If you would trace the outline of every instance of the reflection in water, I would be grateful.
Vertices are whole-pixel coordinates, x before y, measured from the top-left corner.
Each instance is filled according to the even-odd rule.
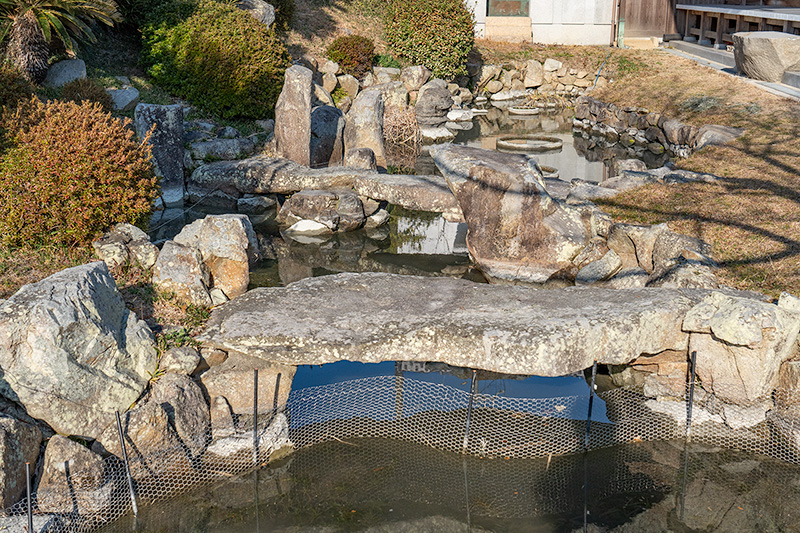
[[[544,457],[537,459],[478,458],[438,451],[425,446],[384,439],[350,439],[319,444],[296,452],[288,459],[245,477],[200,490],[140,512],[140,531],[147,533],[216,532],[426,531],[567,532],[588,530],[623,533],[669,531],[775,532],[797,530],[797,503],[800,492],[800,471],[797,466],[766,458],[674,441],[635,443],[576,455]],[[103,531],[130,531],[130,523],[123,520]]]

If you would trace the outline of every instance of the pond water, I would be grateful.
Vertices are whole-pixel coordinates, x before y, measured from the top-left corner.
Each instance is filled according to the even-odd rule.
[[[632,533],[667,531],[777,532],[798,530],[797,502],[800,497],[800,468],[760,456],[670,441],[636,443],[575,455],[520,459],[466,457],[400,441],[381,439],[350,439],[311,446],[261,470],[140,510],[138,530],[145,533],[312,532],[368,531],[375,532],[568,532],[579,531]],[[111,532],[131,531],[131,517],[123,519],[102,531]]]

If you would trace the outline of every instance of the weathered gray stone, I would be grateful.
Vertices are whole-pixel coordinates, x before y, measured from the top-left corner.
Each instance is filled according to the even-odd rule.
[[[788,33],[770,31],[740,32],[733,35],[735,61],[737,69],[748,77],[759,80],[780,83],[785,71],[800,70],[800,36]]]
[[[336,231],[339,223],[339,216],[336,210],[337,196],[335,192],[324,190],[303,190],[291,196],[282,206],[278,215],[278,221],[291,225],[301,220],[313,220],[328,227],[332,231]]]
[[[683,322],[683,330],[691,333],[690,340],[690,349],[699,353],[697,371],[705,389],[713,391],[721,399],[739,404],[746,404],[766,400],[778,384],[780,365],[795,353],[798,333],[800,333],[800,313],[791,312],[769,303],[741,298],[714,292],[688,312]]]
[[[694,288],[715,289],[719,287],[718,281],[712,267],[699,261],[681,259],[671,264],[666,268],[654,271],[648,280],[647,287],[675,288]]]
[[[268,194],[273,193],[288,194],[307,189],[328,189],[342,187],[352,187],[355,178],[371,172],[352,168],[312,169],[282,158],[272,158],[265,156],[255,156],[241,161],[223,161],[201,166],[193,172],[188,182],[190,187],[196,190],[198,195],[202,191],[209,193],[216,190],[230,196],[234,205],[237,199],[244,194]]]
[[[622,269],[622,259],[614,250],[610,250],[600,259],[592,262],[581,268],[577,274],[575,279],[576,285],[590,285],[607,280],[612,277]]]
[[[694,142],[693,150],[698,150],[706,146],[713,145],[722,145],[731,142],[739,137],[744,133],[744,129],[718,125],[705,125],[700,128]]]
[[[385,110],[403,110],[407,109],[409,101],[409,93],[404,84],[399,81],[392,81],[384,84],[373,86],[374,89],[380,90],[383,97]]]
[[[110,232],[91,242],[96,256],[104,262],[111,269],[121,266],[129,261],[129,256],[126,244],[122,237]]]
[[[174,294],[179,298],[191,303],[202,306],[210,307],[212,303],[207,287],[211,284],[208,269],[203,262],[200,252],[192,246],[185,246],[173,241],[168,241],[164,244],[153,269],[153,283],[160,291]]]
[[[161,357],[158,368],[166,373],[174,373],[188,375],[193,374],[200,364],[201,360],[201,356],[196,349],[190,346],[184,346],[180,347],[173,347],[166,351]]]
[[[561,69],[563,66],[562,62],[549,58],[544,61],[543,70],[546,72],[555,72]]]
[[[327,60],[319,67],[319,71],[325,74],[331,74],[335,76],[340,73],[340,68],[339,64],[331,60]]]
[[[143,138],[152,130],[149,139],[151,146],[153,163],[156,175],[160,177],[161,195],[166,207],[182,207],[185,195],[183,170],[184,146],[183,109],[181,105],[161,105],[140,103],[136,106],[134,114],[134,125],[139,138]]]
[[[346,116],[346,123],[344,137],[345,151],[354,148],[371,148],[375,155],[377,166],[386,167],[386,157],[384,145],[383,128],[384,102],[380,89],[369,89],[358,94]]]
[[[438,126],[446,122],[447,113],[453,105],[453,99],[445,81],[438,79],[433,79],[425,84],[419,91],[417,98],[415,109],[417,120],[420,125]]]
[[[498,80],[491,80],[486,84],[485,88],[487,92],[493,95],[503,90],[503,83]]]
[[[602,286],[614,289],[623,289],[640,288],[645,287],[648,281],[649,277],[648,273],[643,269],[639,267],[633,267],[622,269]]]
[[[299,236],[314,236],[330,234],[332,231],[329,226],[313,220],[308,220],[304,219],[297,222],[283,232],[284,233],[293,239]]]
[[[344,154],[344,131],[346,122],[343,113],[335,107],[324,105],[313,108],[311,112],[311,129],[310,154],[311,166],[315,168],[341,165]]]
[[[59,88],[73,81],[86,78],[87,74],[85,63],[82,59],[70,59],[60,61],[51,65],[48,69],[44,84],[45,86],[53,88]]]
[[[134,109],[139,103],[139,91],[133,87],[125,87],[120,89],[114,88],[107,88],[106,91],[111,97],[114,109],[120,111],[129,111]]]
[[[374,152],[369,148],[355,148],[348,150],[345,157],[344,166],[352,168],[376,171],[377,169],[377,165]]]
[[[113,483],[109,480],[105,491],[100,490],[105,481],[104,460],[88,448],[61,435],[54,435],[49,441],[45,450],[42,473],[37,492],[37,505],[41,511],[53,513],[57,512],[64,513],[77,512],[83,514],[98,513],[111,506],[111,492]]]
[[[0,413],[0,506],[7,508],[18,502],[26,492],[25,462],[31,463],[31,469],[35,469],[42,437],[40,430],[35,426],[8,416]],[[3,325],[0,321],[0,330]]]
[[[338,81],[337,77],[333,74],[329,73],[324,73],[322,80],[322,87],[329,93],[334,91],[338,85]]]
[[[417,91],[428,82],[432,74],[430,70],[421,65],[412,66],[403,68],[400,75],[400,79],[405,85],[406,89],[410,92]]]
[[[263,0],[237,0],[236,7],[247,12],[257,20],[263,23],[268,28],[272,25],[275,20],[275,10],[273,6]]]
[[[337,77],[340,86],[350,98],[355,99],[359,93],[360,88],[358,80],[354,76],[347,74]]]
[[[31,416],[46,422],[59,433],[95,437],[114,419],[114,410],[124,410],[140,396],[148,381],[148,371],[155,370],[156,358],[155,341],[149,327],[126,308],[106,265],[101,261],[61,271],[39,282],[24,286],[3,304],[0,314],[0,367],[3,375],[0,381],[0,394],[25,406]]]
[[[646,164],[642,161],[638,159],[625,159],[623,160],[615,160],[612,166],[612,176],[618,176],[624,171],[647,172],[648,169]]]
[[[107,264],[110,269],[120,266],[129,261],[136,263],[146,269],[150,269],[155,263],[159,252],[157,247],[150,242],[149,237],[144,231],[130,224],[120,222],[112,230],[92,242],[96,255]]]
[[[670,231],[666,224],[652,225],[638,225],[617,223],[611,226],[608,239],[608,246],[620,253],[634,253],[640,267],[648,273],[652,273],[654,269],[653,258],[653,250],[657,239],[662,233]]]
[[[314,83],[312,87],[312,109],[319,106],[327,106],[336,107],[336,105],[331,94],[324,86]]]
[[[462,218],[461,210],[445,179],[437,176],[375,174],[356,179],[354,183],[354,189],[357,194],[377,200],[383,200],[391,204],[400,206],[410,210],[443,213],[450,219],[458,220]]]
[[[197,456],[205,448],[210,428],[210,418],[209,409],[200,387],[189,376],[171,373],[160,377],[153,385],[149,394],[133,409],[121,415],[123,430],[127,444],[127,453],[134,458],[141,458],[147,466],[157,466],[165,450],[181,448],[190,456]],[[92,449],[99,453],[108,453],[118,456],[122,455],[116,427],[110,426],[95,442]]]
[[[431,148],[431,154],[459,203],[469,228],[467,243],[471,256],[486,274],[493,278],[544,283],[553,275],[572,268],[572,261],[588,243],[591,236],[590,220],[580,210],[553,199],[546,193],[542,174],[538,166],[521,164],[519,157],[508,157],[498,152],[453,145],[442,145]]]
[[[544,84],[544,73],[543,66],[538,60],[528,60],[525,68],[524,87],[527,88],[535,88]]]
[[[190,153],[193,159],[199,161],[228,160],[232,160],[243,159],[252,155],[256,149],[255,143],[250,138],[219,138],[214,140],[194,142],[190,146]]]
[[[237,209],[239,213],[250,215],[260,215],[273,208],[276,206],[277,202],[274,197],[270,196],[256,195],[258,196],[252,196],[240,198],[237,201]]]
[[[221,396],[225,398],[233,412],[239,414],[252,413],[253,405],[253,381],[254,369],[259,369],[258,382],[258,409],[263,413],[271,410],[275,407],[283,407],[287,401],[296,367],[289,365],[267,362],[262,359],[233,352],[225,362],[200,375],[200,382],[210,398]],[[279,373],[281,377],[278,386],[278,404],[274,406],[276,382]]]
[[[653,244],[653,271],[658,272],[663,271],[683,260],[687,260],[715,266],[715,262],[711,258],[711,246],[702,240],[668,231],[659,231]]]
[[[312,71],[300,65],[293,65],[286,70],[283,88],[276,104],[274,137],[278,155],[296,162],[302,165],[309,166],[310,162],[311,119],[311,101],[313,78]]]
[[[428,127],[424,126],[420,128],[420,132],[422,139],[423,145],[439,144],[451,141],[456,138],[456,133],[448,128],[443,126],[435,127]]]
[[[498,65],[489,65],[485,64],[480,67],[478,86],[481,87],[485,86],[489,81],[494,80],[499,77],[502,72],[502,66]]]
[[[176,243],[196,248],[200,252],[204,265],[208,270],[214,287],[222,290],[227,298],[232,299],[246,292],[249,282],[249,266],[259,258],[258,242],[251,223],[246,215],[234,214],[210,215],[185,227],[174,239]],[[209,289],[213,285],[206,284]]]
[[[207,345],[243,353],[276,363],[297,364],[317,364],[344,359],[367,362],[403,360],[436,361],[458,366],[503,372],[552,376],[563,375],[591,366],[594,359],[601,363],[624,364],[644,353],[658,353],[666,349],[687,350],[688,334],[680,330],[685,313],[707,295],[707,291],[678,290],[573,288],[545,291],[519,286],[478,284],[450,278],[429,278],[372,273],[364,274],[343,274],[302,280],[284,288],[259,288],[213,311],[201,338]]]

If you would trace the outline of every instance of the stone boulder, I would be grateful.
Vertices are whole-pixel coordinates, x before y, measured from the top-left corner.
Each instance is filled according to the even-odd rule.
[[[380,89],[369,89],[358,94],[347,114],[344,138],[345,150],[356,148],[370,148],[374,152],[377,165],[381,167],[386,167],[386,157],[384,145],[383,128],[384,102]]]
[[[238,199],[247,194],[290,194],[306,189],[350,188],[357,177],[375,173],[372,171],[353,168],[330,168],[312,169],[283,158],[273,158],[265,156],[255,156],[244,160],[234,161],[222,161],[201,166],[194,171],[188,181],[189,196],[192,201],[213,198],[219,207],[235,209]]]
[[[800,36],[787,33],[771,31],[741,32],[733,34],[735,60],[738,71],[751,78],[764,81],[780,83],[785,71],[800,70]]]
[[[161,105],[140,103],[136,107],[134,113],[134,125],[139,138],[143,138],[152,130],[149,139],[151,147],[155,173],[160,177],[161,196],[166,207],[182,207],[185,195],[183,167],[184,155],[184,142],[183,109],[181,105]]]
[[[546,192],[542,174],[537,165],[522,166],[518,157],[506,157],[498,152],[453,145],[442,145],[432,148],[431,155],[458,201],[469,229],[467,244],[470,254],[479,266],[490,278],[544,283],[555,275],[569,277],[573,260],[588,243],[592,235],[590,221],[581,210],[555,200]]]
[[[82,514],[97,513],[110,506],[113,486],[112,480],[107,480],[103,458],[86,447],[64,436],[55,435],[49,440],[45,451],[42,472],[37,491],[37,505],[41,511],[53,513],[66,513],[77,512]],[[104,482],[107,485],[103,491]]]
[[[456,199],[451,192],[445,179],[437,176],[399,175],[377,174],[356,179],[354,183],[354,189],[358,195],[376,200],[380,200],[412,210],[439,213],[443,213],[446,219],[456,221],[463,221],[463,215]]]
[[[254,369],[258,369],[258,408],[263,414],[275,407],[280,408],[284,407],[289,395],[296,367],[289,365],[268,363],[261,359],[232,352],[225,362],[208,370],[199,376],[199,381],[209,398],[224,398],[232,412],[238,414],[252,414],[253,404]],[[276,385],[278,385],[278,403],[274,406]],[[278,383],[278,373],[281,377]]]
[[[278,216],[280,222],[288,225],[292,225],[302,220],[312,220],[324,225],[332,231],[350,231],[363,226],[365,219],[363,208],[361,201],[356,194],[351,191],[306,190],[295,194],[284,203]]]
[[[30,462],[32,474],[35,469],[42,437],[40,430],[35,426],[0,413],[0,506],[5,509],[17,503],[24,495],[26,491],[25,463]]]
[[[367,273],[336,275],[305,279],[284,288],[257,288],[242,297],[214,310],[199,338],[208,346],[236,352],[280,364],[318,364],[342,360],[369,362],[407,360],[443,362],[455,366],[519,374],[558,376],[591,367],[594,359],[605,364],[625,364],[645,353],[659,353],[668,349],[686,351],[690,335],[681,330],[686,313],[706,296],[709,291],[634,289],[623,290],[572,287],[561,290],[542,290],[521,286],[476,284],[465,280]]]
[[[109,232],[92,242],[95,253],[110,269],[123,265],[128,262],[135,263],[146,269],[152,268],[156,262],[159,252],[158,248],[150,242],[149,236],[142,230],[130,224],[120,222]]]
[[[344,162],[344,166],[353,168],[377,171],[377,165],[374,152],[369,148],[355,148],[347,151]]]
[[[174,239],[174,243],[197,249],[210,276],[211,285],[206,286],[222,290],[228,300],[245,293],[249,283],[249,267],[259,259],[259,251],[257,239],[251,223],[246,215],[230,215],[209,215],[185,227]]]
[[[530,60],[526,62],[524,82],[524,88],[535,88],[544,84],[544,69],[542,64],[536,60]]]
[[[446,82],[440,79],[433,79],[425,84],[419,91],[417,98],[415,110],[418,123],[423,126],[439,126],[443,124],[447,121],[447,114],[453,105],[453,99]]]
[[[315,168],[341,165],[344,155],[344,131],[346,122],[343,113],[335,107],[325,105],[315,107],[311,112],[310,165]]]
[[[744,133],[744,129],[718,125],[704,125],[699,130],[694,142],[693,150],[698,150],[706,146],[713,145],[722,145],[731,142],[739,137]]]
[[[237,0],[236,7],[247,12],[257,20],[262,23],[268,28],[272,25],[275,20],[275,8],[270,4],[262,0]]]
[[[0,366],[3,375],[0,381],[0,394],[25,406],[30,416],[44,421],[59,433],[95,438],[114,420],[114,411],[126,409],[138,398],[147,385],[150,371],[155,371],[157,357],[154,337],[147,325],[126,308],[106,265],[100,261],[61,271],[39,282],[24,286],[3,304],[0,310]]]
[[[310,166],[311,118],[311,109],[313,75],[312,71],[300,65],[293,65],[286,70],[284,84],[276,104],[274,137],[278,155],[306,166]]]
[[[256,150],[256,144],[251,138],[218,138],[212,140],[200,141],[191,143],[189,151],[193,160],[197,161],[212,160],[233,160],[242,159],[251,156]]]
[[[417,91],[428,82],[432,74],[430,70],[421,65],[416,65],[403,68],[400,75],[400,79],[405,85],[406,89],[410,92]]]
[[[690,334],[689,350],[697,352],[697,373],[702,382],[702,386],[723,400],[740,405],[771,401],[770,396],[779,383],[779,372],[781,365],[796,353],[798,333],[800,333],[800,312],[769,303],[732,296],[717,292],[713,292],[688,312],[683,322],[682,329]]]
[[[127,86],[122,88],[107,88],[106,91],[111,97],[114,109],[120,111],[127,111],[134,110],[139,103],[140,92],[134,87]]]
[[[174,373],[178,374],[191,375],[197,370],[201,363],[202,359],[200,355],[196,349],[190,346],[172,347],[162,355],[159,364],[159,369],[166,373]]]
[[[209,408],[200,386],[187,376],[176,374],[166,374],[158,379],[153,385],[149,394],[132,409],[120,415],[128,454],[132,458],[148,459],[142,463],[149,465],[160,460],[158,456],[169,457],[169,452],[182,449],[195,458],[207,445],[210,427],[210,419]],[[112,425],[98,437],[92,448],[94,452],[122,456],[116,425]]]
[[[209,272],[202,260],[200,252],[192,246],[185,246],[173,241],[166,241],[153,268],[153,285],[161,291],[173,294],[182,300],[200,306],[209,307],[213,305],[208,289],[211,284]]]
[[[87,74],[86,66],[84,61],[79,59],[69,59],[60,61],[50,66],[44,81],[45,86],[53,88],[59,88],[73,81],[86,78]]]

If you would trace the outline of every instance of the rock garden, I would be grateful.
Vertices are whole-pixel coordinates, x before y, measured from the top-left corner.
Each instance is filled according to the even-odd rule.
[[[800,454],[798,429],[773,423],[774,412],[794,412],[800,377],[800,279],[796,276],[797,218],[796,108],[770,95],[738,90],[734,82],[662,54],[546,46],[497,47],[474,40],[471,13],[459,2],[446,2],[453,13],[422,1],[423,22],[406,1],[383,11],[380,40],[345,32],[328,37],[324,53],[311,38],[303,50],[302,25],[315,24],[306,6],[290,2],[181,0],[159,3],[136,0],[61,7],[0,7],[7,23],[0,88],[0,509],[24,501],[28,462],[39,514],[64,524],[83,515],[113,515],[110,502],[127,486],[107,473],[128,456],[154,471],[171,468],[157,454],[179,448],[192,466],[228,463],[254,452],[265,463],[292,452],[286,406],[298,366],[342,362],[416,361],[512,375],[566,376],[597,367],[613,387],[635,388],[648,398],[648,410],[681,425],[687,381],[696,382],[706,419],[726,431],[768,427],[791,453]],[[458,261],[427,270],[400,264],[404,241],[400,221],[408,212],[432,225]],[[604,160],[602,175],[589,179],[542,162],[566,143],[586,161]],[[270,413],[256,442],[243,434],[257,412]],[[81,502],[64,495],[72,471],[83,473],[73,481],[91,497]],[[100,50],[118,34],[122,47],[109,57]],[[0,524],[15,531],[18,517],[6,512]],[[264,282],[262,268],[269,262],[280,274]],[[439,21],[441,35],[427,34],[430,16]]]

